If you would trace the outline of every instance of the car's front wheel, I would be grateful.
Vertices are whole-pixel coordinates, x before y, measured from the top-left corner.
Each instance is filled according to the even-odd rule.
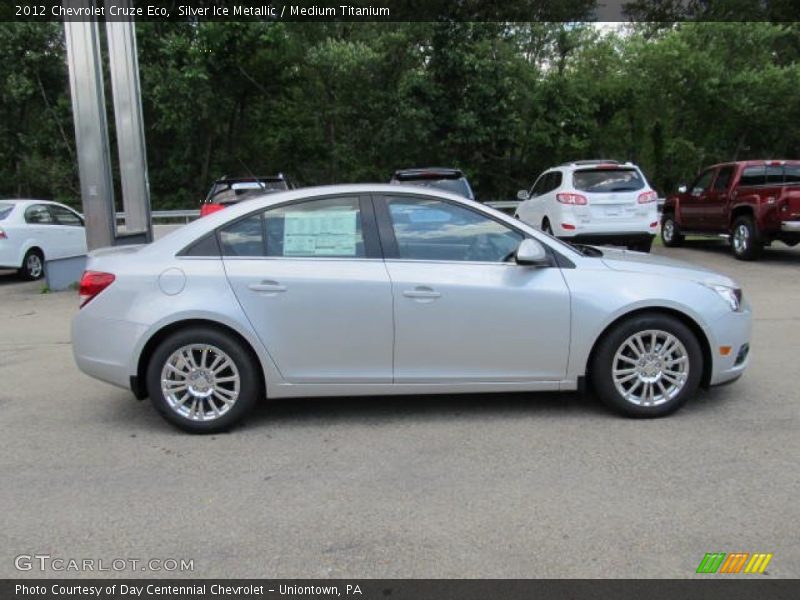
[[[19,276],[25,280],[31,281],[39,279],[44,275],[44,256],[40,250],[34,248],[27,251],[23,259],[22,267],[18,271]]]
[[[610,407],[623,414],[633,417],[659,417],[668,415],[680,408],[697,390],[703,370],[703,360],[700,345],[694,333],[681,321],[671,316],[655,313],[649,313],[633,317],[617,325],[600,341],[590,366],[592,382],[599,397]]]
[[[210,328],[193,327],[171,334],[157,347],[150,360],[147,372],[147,389],[155,408],[171,423],[184,430],[195,433],[211,433],[228,429],[242,419],[254,405],[262,387],[258,376],[260,368],[252,354],[234,337],[222,331]]]

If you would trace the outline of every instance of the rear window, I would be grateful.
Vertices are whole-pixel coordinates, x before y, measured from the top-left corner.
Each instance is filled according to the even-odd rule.
[[[267,192],[274,192],[288,190],[288,183],[284,180],[277,180],[273,181],[248,181],[218,184],[215,185],[209,197],[208,202],[224,204],[237,202],[247,197]]]
[[[796,184],[800,183],[800,165],[787,165],[785,168],[785,183],[792,184]]]
[[[609,168],[607,169],[588,169],[575,171],[573,175],[573,186],[576,190],[593,193],[636,191],[645,187],[644,181],[636,169]]]
[[[464,178],[454,179],[443,178],[441,179],[434,179],[426,178],[424,179],[401,179],[400,182],[404,184],[435,188],[462,196],[471,199],[473,198],[471,191],[468,184]]]
[[[0,203],[0,220],[4,220],[12,211],[15,205],[11,203]]]

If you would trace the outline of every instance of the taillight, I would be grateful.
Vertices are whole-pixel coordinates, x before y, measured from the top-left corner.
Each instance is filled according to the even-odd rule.
[[[566,223],[562,223],[561,225],[563,229],[568,230],[575,230],[576,228],[574,225]]]
[[[223,209],[225,207],[221,204],[213,203],[206,203],[201,205],[200,216],[206,216],[213,213]]]
[[[112,283],[114,282],[115,276],[111,273],[92,271],[85,271],[79,283],[79,289],[80,307],[84,306]]]
[[[0,239],[7,239],[7,235],[6,234],[2,228],[0,228]]]
[[[586,197],[582,195],[578,194],[568,193],[558,193],[556,196],[557,201],[563,204],[576,205],[587,205],[588,201]]]
[[[655,191],[642,192],[638,197],[638,204],[644,204],[654,202],[657,200],[658,196]]]

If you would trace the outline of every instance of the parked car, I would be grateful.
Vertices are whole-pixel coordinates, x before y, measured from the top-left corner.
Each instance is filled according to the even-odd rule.
[[[282,173],[274,176],[223,177],[215,181],[201,206],[200,215],[202,217],[242,201],[260,194],[289,190],[293,187]]]
[[[639,168],[630,162],[622,164],[612,160],[586,160],[567,163],[547,170],[539,176],[529,191],[521,190],[518,194],[517,218],[555,237],[573,242],[622,245],[634,250],[649,252],[658,227],[657,194],[650,186]]]
[[[21,278],[28,280],[40,279],[44,274],[44,264],[46,259],[54,259],[82,255],[87,252],[86,238],[83,217],[71,208],[59,203],[43,200],[17,199],[0,200],[0,268],[17,270]]]
[[[475,199],[472,189],[466,177],[461,170],[453,168],[428,167],[424,168],[402,169],[395,172],[390,180],[390,184],[414,185],[434,188],[457,194],[471,200]]]
[[[743,260],[754,260],[760,256],[764,247],[779,240],[792,247],[800,241],[800,161],[780,160],[758,160],[718,164],[703,170],[689,187],[680,186],[678,194],[668,197],[663,210],[661,235],[665,245],[672,247],[681,245],[685,234],[728,235],[734,257]]]
[[[679,409],[699,388],[736,380],[748,364],[751,312],[736,283],[723,275],[663,258],[618,250],[569,246],[501,212],[453,194],[416,187],[374,184],[319,187],[263,196],[193,222],[148,246],[101,249],[90,254],[80,286],[81,307],[72,321],[72,348],[81,371],[145,397],[172,423],[191,432],[219,431],[239,421],[259,398],[437,393],[578,390],[586,381],[608,405],[629,416],[660,417]]]

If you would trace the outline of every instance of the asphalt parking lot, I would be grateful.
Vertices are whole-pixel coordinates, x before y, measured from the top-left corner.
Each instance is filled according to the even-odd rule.
[[[800,325],[800,250],[776,244],[759,263],[738,263],[721,243],[700,241],[681,249],[654,248],[654,252],[706,265],[738,279],[756,312],[750,369],[738,383],[706,392],[671,418],[642,422],[617,417],[592,400],[569,394],[286,400],[265,403],[243,426],[228,434],[200,437],[181,433],[165,423],[146,402],[81,374],[72,362],[68,318],[78,309],[75,292],[41,294],[42,282],[21,283],[10,273],[0,273],[0,424],[0,512],[6,516],[0,535],[0,577],[62,576],[60,572],[16,571],[14,557],[38,552],[68,559],[193,559],[194,571],[168,575],[200,577],[495,578],[691,577],[706,552],[772,552],[769,577],[799,577],[800,401],[797,378]],[[71,576],[159,576],[165,573],[127,571],[66,573]]]

